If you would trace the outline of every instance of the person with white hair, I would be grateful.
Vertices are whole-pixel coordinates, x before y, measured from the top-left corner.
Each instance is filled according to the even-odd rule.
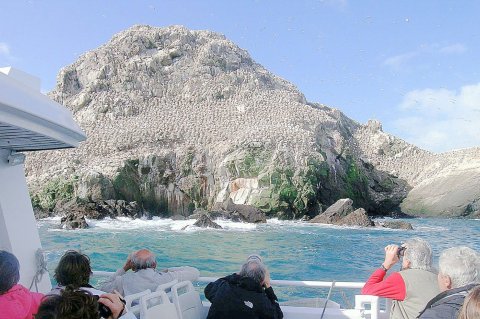
[[[103,284],[100,289],[107,292],[117,291],[124,296],[130,295],[144,291],[148,289],[155,291],[158,286],[175,280],[182,281],[188,280],[193,281],[197,279],[200,273],[196,268],[187,266],[167,268],[161,271],[156,270],[157,264],[155,256],[152,252],[146,249],[142,249],[131,253],[123,267],[118,269],[115,274],[110,277],[108,281]],[[132,270],[131,273],[127,271]]]
[[[412,319],[417,317],[428,302],[428,301],[439,293],[439,289],[437,283],[437,275],[433,272],[432,265],[432,251],[430,245],[424,240],[420,238],[413,238],[408,240],[400,246],[396,245],[389,245],[385,247],[385,258],[379,269],[374,272],[367,281],[361,292],[362,294],[371,295],[392,299],[392,307],[390,313],[390,318],[395,319]],[[402,258],[401,271],[392,273],[390,276],[386,277],[387,272]]]
[[[439,259],[438,285],[441,291],[437,296],[430,300],[420,315],[419,319],[431,319],[435,318],[444,319],[456,319],[466,297],[468,293],[480,283],[480,255],[474,250],[468,247],[462,246],[448,249],[442,252]]]
[[[212,303],[208,314],[207,319],[222,319],[226,318],[233,319],[279,319],[283,318],[283,314],[278,303],[277,298],[270,284],[270,276],[268,270],[258,255],[251,255],[242,266],[240,272],[228,276],[217,280],[208,284],[204,290],[206,298]]]

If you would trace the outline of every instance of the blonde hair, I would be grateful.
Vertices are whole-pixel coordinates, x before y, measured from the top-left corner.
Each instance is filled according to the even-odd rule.
[[[475,319],[480,318],[480,286],[477,286],[468,294],[461,309],[459,314],[458,319]]]

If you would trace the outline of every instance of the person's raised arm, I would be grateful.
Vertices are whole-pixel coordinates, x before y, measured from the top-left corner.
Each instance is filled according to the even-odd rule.
[[[120,268],[108,279],[100,286],[100,290],[107,292],[112,292],[115,290],[119,291],[122,294],[124,294],[123,287],[123,281],[122,277],[128,270],[132,269],[131,255],[129,255],[124,265]]]
[[[188,280],[189,281],[194,281],[198,279],[200,275],[200,273],[198,269],[193,267],[188,266],[184,266],[182,267],[174,267],[168,268],[162,271],[163,275],[167,275],[171,277],[171,280],[177,279],[179,282]]]
[[[385,259],[380,268],[375,271],[370,277],[362,289],[361,294],[372,295],[387,298],[398,300],[405,300],[406,291],[405,282],[399,273],[394,273],[385,279],[385,276],[388,270],[399,261],[398,254],[398,245],[389,245],[385,247]]]

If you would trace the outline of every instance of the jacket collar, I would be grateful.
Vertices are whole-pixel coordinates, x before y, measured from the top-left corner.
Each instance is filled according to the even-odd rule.
[[[237,274],[233,274],[225,278],[230,284],[235,285],[241,288],[251,291],[262,292],[263,290],[261,285],[256,281],[249,277],[247,277],[241,276]]]
[[[454,295],[461,294],[465,295],[472,289],[479,284],[475,283],[474,283],[468,285],[457,288],[447,290],[439,294],[427,303],[426,307],[425,308],[420,314],[421,315],[426,310],[430,308],[444,299],[448,298]]]

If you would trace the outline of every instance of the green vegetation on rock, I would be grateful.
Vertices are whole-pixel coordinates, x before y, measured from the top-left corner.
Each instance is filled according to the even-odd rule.
[[[345,184],[343,197],[352,199],[356,203],[364,202],[367,197],[366,191],[365,191],[368,186],[368,179],[364,172],[359,168],[353,157],[347,155],[346,159],[347,165],[347,169],[344,181],[345,181]]]
[[[118,174],[114,177],[113,182],[113,186],[118,195],[119,193],[121,198],[128,201],[136,201],[142,204],[142,197],[139,186],[139,181],[138,170],[139,160],[126,160],[124,166],[119,170]]]
[[[78,179],[77,175],[69,178],[59,177],[51,180],[44,185],[40,190],[35,193],[31,195],[32,206],[39,209],[51,211],[55,208],[57,201],[68,201],[74,198],[74,187],[75,183]]]
[[[265,208],[269,208],[271,213],[277,213],[282,212],[282,216],[290,218],[310,213],[315,214],[318,206],[317,199],[317,185],[321,182],[322,178],[328,177],[329,173],[328,164],[314,159],[309,159],[306,167],[295,170],[292,166],[284,166],[277,167],[269,174],[262,175],[259,182],[262,187],[268,186],[270,190],[270,197],[271,201],[268,205],[265,198],[261,197],[252,203],[252,204],[265,211]]]
[[[266,168],[267,164],[271,157],[271,151],[266,150],[262,147],[250,147],[241,151],[239,154],[227,163],[226,167],[230,176],[245,178],[251,178],[256,177]]]
[[[182,175],[187,176],[191,174],[193,174],[193,170],[192,166],[193,160],[195,155],[193,150],[189,149],[185,157],[182,162],[181,167],[181,171]]]

